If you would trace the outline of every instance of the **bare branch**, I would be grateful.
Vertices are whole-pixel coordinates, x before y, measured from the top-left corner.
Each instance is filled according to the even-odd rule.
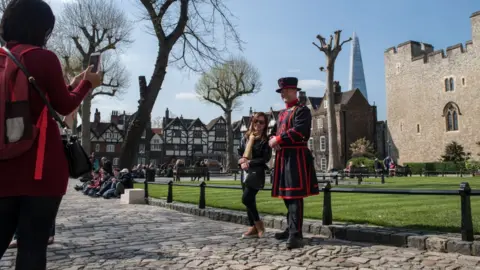
[[[226,6],[222,0],[140,0],[146,12],[145,17],[152,22],[151,28],[158,40],[162,50],[167,50],[171,52],[169,56],[169,63],[174,65],[181,69],[185,68],[197,72],[206,72],[212,67],[225,61],[225,58],[230,55],[232,48],[242,50],[243,41],[239,37],[236,27],[232,22],[234,16]],[[219,32],[222,36],[217,36]]]
[[[98,95],[113,96],[111,97],[115,96],[116,90],[117,89],[114,89],[109,92],[101,91],[97,91],[91,95],[93,96],[92,97],[98,96]]]
[[[241,104],[240,97],[250,95],[258,92],[261,86],[260,78],[258,71],[249,63],[243,58],[233,58],[223,64],[217,65],[208,72],[203,74],[196,86],[196,92],[200,99],[218,106],[225,112],[233,110],[239,107]]]

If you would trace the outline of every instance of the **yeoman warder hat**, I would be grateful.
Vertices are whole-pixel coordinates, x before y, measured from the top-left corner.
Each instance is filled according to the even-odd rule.
[[[279,79],[278,82],[279,89],[276,90],[277,93],[279,93],[283,90],[281,89],[295,89],[300,92],[301,88],[298,88],[298,79],[295,77],[285,77]]]

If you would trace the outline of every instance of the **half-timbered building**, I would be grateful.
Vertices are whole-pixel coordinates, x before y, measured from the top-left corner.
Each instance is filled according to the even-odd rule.
[[[123,144],[124,136],[123,131],[119,129],[117,125],[111,122],[101,122],[101,115],[97,108],[94,114],[94,121],[90,125],[90,137],[91,149],[97,159],[105,157],[111,161],[113,166],[118,166],[122,142]],[[81,124],[77,129],[80,137],[81,135]]]
[[[163,138],[165,154],[164,157],[164,162],[170,162],[171,159],[184,159],[186,162],[190,159],[187,159],[188,155],[188,133],[187,129],[184,125],[184,122],[178,117],[172,118],[174,119],[167,118],[165,122],[166,124],[163,128]]]
[[[198,118],[192,121],[190,125],[187,129],[188,133],[188,154],[190,157],[190,163],[194,163],[197,161],[202,160],[208,157],[208,131],[206,127],[202,121]]]
[[[227,139],[226,122],[223,116],[220,116],[210,121],[206,126],[208,133],[208,159],[214,159],[218,161],[225,166],[226,163],[226,158],[227,144],[226,146]]]
[[[242,121],[241,120],[233,122],[232,127],[233,133],[234,151],[234,156],[236,159],[240,158],[238,155],[237,149],[239,148],[241,139],[242,139],[242,133],[241,131]]]
[[[152,128],[152,135],[150,141],[150,164],[152,164],[155,166],[161,165],[161,164],[165,163],[164,158],[164,154],[163,133],[161,128]]]

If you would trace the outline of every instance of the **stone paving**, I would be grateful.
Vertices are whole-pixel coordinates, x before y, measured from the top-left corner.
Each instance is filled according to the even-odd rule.
[[[237,224],[215,221],[203,217],[193,216],[162,208],[143,205],[120,205],[118,200],[93,199],[82,195],[71,188],[64,199],[57,220],[57,230],[56,243],[50,246],[48,254],[48,269],[177,269],[181,270],[194,269],[263,269],[290,270],[313,269],[465,269],[480,269],[480,258],[455,254],[428,252],[411,249],[380,246],[321,238],[316,236],[306,235],[306,248],[290,251],[285,249],[284,243],[273,239],[274,230],[269,230],[265,238],[258,240],[244,240],[239,238],[245,227]],[[0,269],[14,269],[15,251],[10,249],[0,261]]]

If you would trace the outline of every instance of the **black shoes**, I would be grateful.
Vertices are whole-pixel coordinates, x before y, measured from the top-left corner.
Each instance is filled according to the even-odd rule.
[[[303,236],[302,238],[300,233],[298,234],[293,234],[289,235],[289,237],[286,243],[286,245],[287,249],[291,249],[302,248],[304,247]]]
[[[287,249],[292,249],[301,248],[304,246],[303,239],[303,235],[300,231],[300,233],[290,234],[288,230],[288,229],[284,231],[279,233],[275,233],[274,237],[278,240],[287,240],[286,245]]]
[[[289,238],[289,233],[288,229],[284,231],[279,233],[275,233],[274,237],[276,238],[274,239],[281,240],[285,240]]]

